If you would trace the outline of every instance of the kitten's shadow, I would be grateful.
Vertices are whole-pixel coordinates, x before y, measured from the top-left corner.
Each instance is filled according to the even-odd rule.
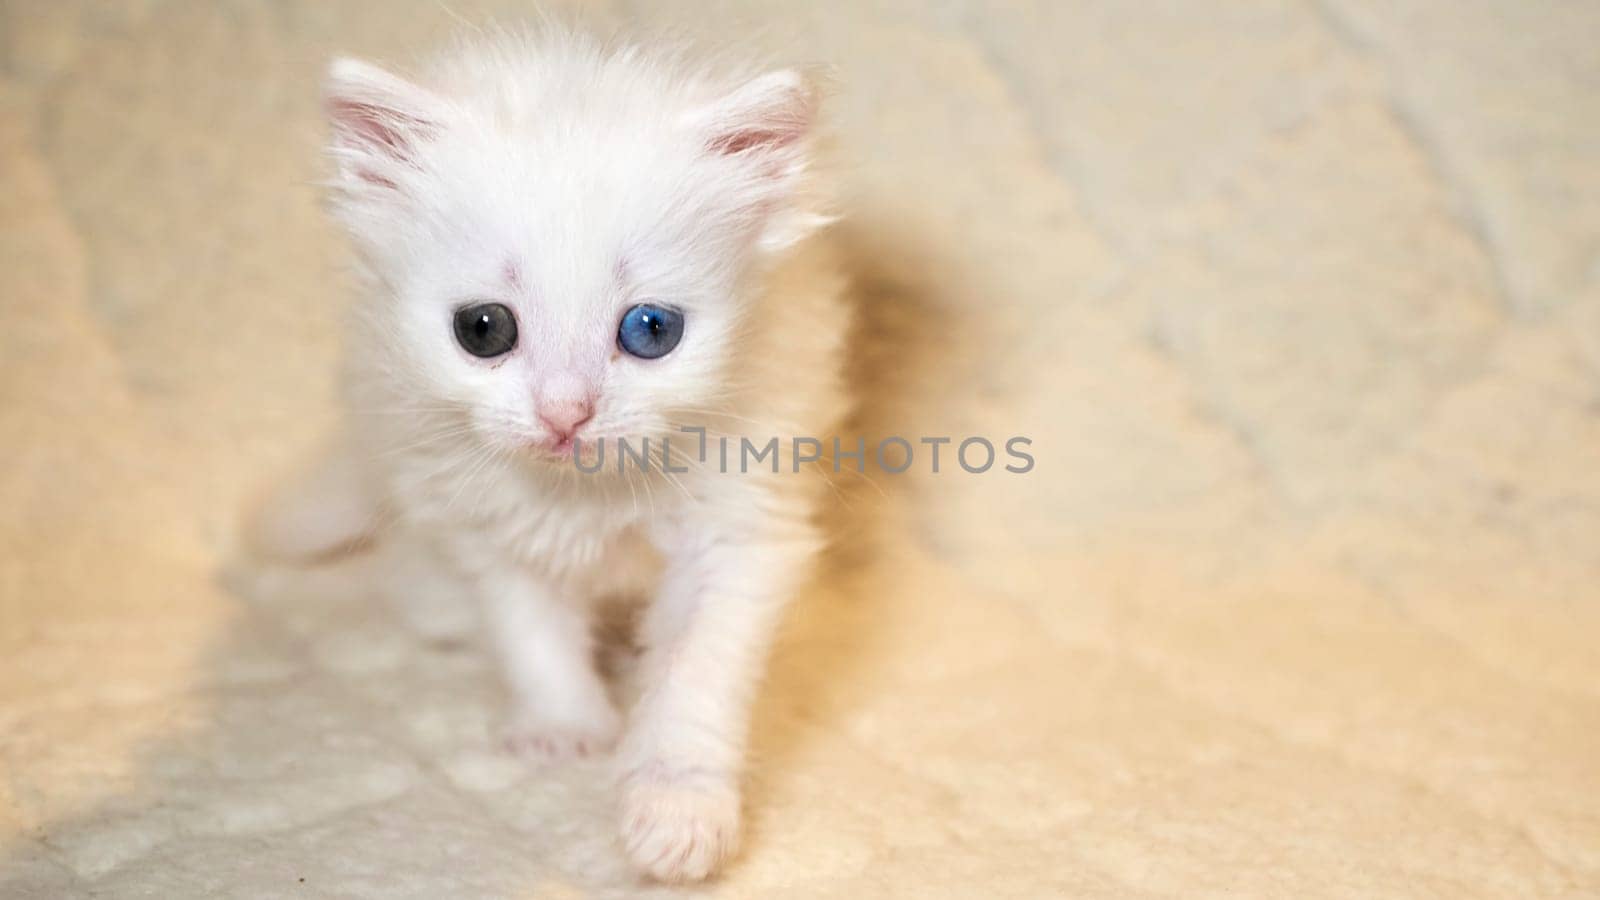
[[[982,341],[975,313],[954,284],[938,282],[950,264],[948,254],[936,261],[931,247],[902,229],[856,218],[835,228],[830,235],[842,251],[857,312],[851,332],[847,378],[854,400],[853,411],[837,432],[847,447],[863,436],[869,449],[865,475],[852,470],[848,460],[835,475],[819,518],[830,541],[812,581],[793,607],[788,625],[776,648],[754,711],[750,778],[746,806],[750,821],[749,846],[759,847],[764,813],[785,770],[815,736],[837,730],[852,712],[863,666],[870,662],[890,623],[878,613],[886,566],[884,550],[891,529],[907,520],[914,478],[887,476],[872,462],[873,448],[886,436],[900,436],[915,444],[922,434],[934,434],[926,415],[941,387],[940,367],[969,354],[962,344]]]

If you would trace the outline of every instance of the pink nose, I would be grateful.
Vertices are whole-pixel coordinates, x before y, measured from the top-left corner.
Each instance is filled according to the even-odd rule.
[[[570,440],[577,430],[593,417],[594,411],[593,401],[588,399],[541,403],[538,408],[538,416],[558,443],[564,443]]]

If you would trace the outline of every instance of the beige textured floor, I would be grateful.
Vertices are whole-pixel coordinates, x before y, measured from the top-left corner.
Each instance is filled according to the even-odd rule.
[[[799,606],[761,702],[748,850],[715,890],[728,897],[1572,897],[1600,895],[1600,12],[1593,2],[1474,0],[697,3],[597,4],[597,20],[678,24],[838,65],[835,117],[872,354],[860,370],[868,434],[1030,435],[1035,473],[883,478],[842,491],[839,551]],[[217,579],[242,504],[327,426],[342,250],[316,208],[318,68],[334,50],[402,60],[465,20],[518,18],[513,3],[101,3],[11,0],[0,19],[0,896],[567,896],[640,890],[619,860],[599,768],[537,773],[498,754],[488,736],[499,695],[479,649],[417,639],[362,590],[362,562],[244,601]]]

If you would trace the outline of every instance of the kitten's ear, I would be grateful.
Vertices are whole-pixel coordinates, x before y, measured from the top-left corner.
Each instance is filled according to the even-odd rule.
[[[697,114],[696,123],[706,136],[707,148],[713,152],[729,156],[770,157],[792,151],[799,152],[814,122],[816,107],[816,91],[801,73],[786,69],[765,74],[750,81]]]
[[[801,73],[789,68],[761,75],[690,115],[690,125],[698,131],[707,151],[740,163],[751,178],[745,185],[752,210],[762,217],[758,241],[764,249],[776,250],[796,242],[828,219],[800,209],[795,196],[802,186],[802,175],[810,162],[811,139],[819,100],[817,88]]]
[[[324,88],[324,105],[331,127],[330,150],[337,163],[341,186],[346,188],[373,187],[396,189],[398,176],[411,165],[420,146],[439,132],[444,120],[448,105],[433,93],[373,65],[350,58],[338,58],[330,66]]]

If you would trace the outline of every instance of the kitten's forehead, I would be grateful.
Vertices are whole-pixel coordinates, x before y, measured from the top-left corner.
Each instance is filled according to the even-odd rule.
[[[562,295],[572,301],[605,294],[632,279],[647,279],[659,274],[658,256],[671,255],[679,266],[694,266],[694,250],[707,246],[707,232],[715,232],[715,188],[698,173],[693,147],[685,138],[641,129],[552,129],[542,134],[477,130],[457,140],[442,138],[435,149],[430,240],[463,262],[470,260],[476,274],[524,291]]]
[[[580,40],[544,42],[536,47],[496,46],[451,56],[437,63],[431,81],[438,92],[450,98],[460,108],[491,119],[508,130],[536,130],[546,124],[591,124],[606,121],[647,125],[668,120],[712,98],[718,86],[665,58],[627,48],[609,51],[594,42]]]

